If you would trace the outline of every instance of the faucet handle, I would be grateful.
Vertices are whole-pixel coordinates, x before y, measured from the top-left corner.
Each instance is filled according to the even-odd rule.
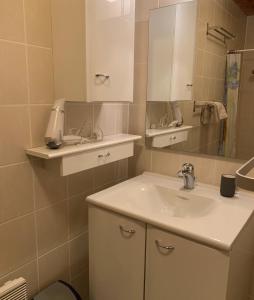
[[[182,167],[182,173],[185,173],[194,174],[194,165],[190,163],[184,163]]]

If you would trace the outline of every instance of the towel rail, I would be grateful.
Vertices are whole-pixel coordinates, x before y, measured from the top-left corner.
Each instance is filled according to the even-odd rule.
[[[208,22],[207,24],[207,33],[206,31],[207,36],[210,36],[216,39],[224,44],[226,44],[227,39],[228,40],[231,40],[236,38],[236,35],[228,31],[228,30],[221,26],[211,26]]]

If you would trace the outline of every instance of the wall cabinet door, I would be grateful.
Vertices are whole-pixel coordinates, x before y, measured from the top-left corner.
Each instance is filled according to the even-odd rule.
[[[90,279],[90,300],[143,300],[144,290],[145,249],[145,245],[146,225],[138,221],[94,207],[89,207],[89,257]]]
[[[167,6],[157,9],[151,11],[149,22],[149,47],[148,70],[148,80],[147,101],[170,101],[193,100],[192,92],[195,49],[196,38],[197,6],[197,0]]]
[[[86,0],[86,51],[87,101],[133,101],[134,56],[134,43],[135,21],[135,0],[117,0],[113,1],[103,0]]]
[[[229,257],[225,254],[219,251],[199,244],[174,235],[155,228],[148,225],[147,237],[146,270],[146,279],[145,300],[226,300],[227,285],[229,268]]]

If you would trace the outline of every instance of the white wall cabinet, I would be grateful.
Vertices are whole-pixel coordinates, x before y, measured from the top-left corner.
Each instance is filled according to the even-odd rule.
[[[90,266],[90,300],[200,300],[248,300],[248,289],[252,271],[253,254],[246,256],[247,251],[251,252],[253,245],[249,238],[253,229],[253,220],[247,224],[235,242],[231,251],[225,252],[210,247],[184,238],[152,226],[93,206],[89,206],[89,234]],[[121,230],[120,225],[125,230],[134,230],[133,233],[126,233]]]
[[[164,7],[157,9],[151,11],[149,23],[149,48],[148,71],[148,82],[147,101],[171,101],[192,100],[192,92],[194,63],[196,35],[197,9],[197,1],[193,0]]]
[[[113,1],[103,0],[86,0],[86,63],[87,101],[124,101],[133,102],[133,96],[134,62],[134,44],[135,22],[135,0],[117,0]]]

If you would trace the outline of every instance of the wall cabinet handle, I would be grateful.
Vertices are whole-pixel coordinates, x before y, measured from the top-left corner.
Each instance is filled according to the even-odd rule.
[[[130,234],[134,234],[137,232],[133,229],[125,229],[121,224],[119,227],[122,232]]]
[[[175,247],[171,245],[165,246],[167,245],[163,245],[162,246],[161,241],[157,240],[155,240],[155,243],[158,248],[160,248],[172,251],[175,250]]]

